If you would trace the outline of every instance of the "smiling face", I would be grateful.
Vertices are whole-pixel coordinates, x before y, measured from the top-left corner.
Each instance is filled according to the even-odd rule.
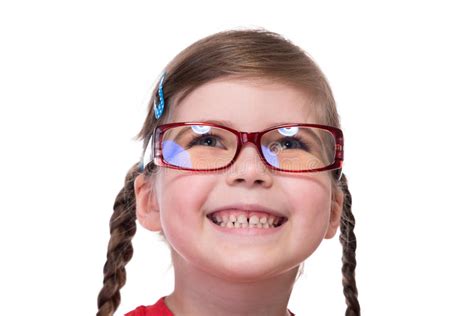
[[[141,224],[147,228],[161,230],[172,248],[175,266],[189,264],[212,275],[229,280],[244,282],[272,277],[295,268],[314,252],[324,237],[332,237],[337,229],[340,215],[340,196],[337,204],[331,198],[334,194],[329,172],[311,173],[286,173],[269,170],[259,158],[257,148],[248,142],[243,147],[235,163],[229,168],[221,171],[200,173],[163,168],[157,173],[154,184],[154,208],[152,212],[144,210],[147,206],[140,203],[140,196],[137,192],[137,215]],[[305,93],[286,85],[273,82],[226,78],[212,81],[197,88],[172,109],[171,122],[192,122],[213,120],[240,131],[255,132],[283,123],[323,123],[317,117],[316,108]],[[211,214],[219,214],[220,218],[231,215],[256,215],[260,221],[263,216],[268,222],[271,216],[282,219],[283,224],[275,228],[236,229],[217,226]],[[230,207],[219,213],[213,213],[218,209],[239,203],[240,211]],[[266,208],[267,212],[251,212],[259,209]]]

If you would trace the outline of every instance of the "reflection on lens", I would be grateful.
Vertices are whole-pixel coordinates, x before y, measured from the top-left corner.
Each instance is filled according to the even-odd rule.
[[[272,150],[265,146],[262,146],[262,150],[265,160],[272,166],[280,168],[277,155],[276,154],[272,152]]]
[[[279,128],[278,130],[282,135],[287,136],[293,136],[298,133],[299,128],[297,127],[285,127],[283,128]]]
[[[192,164],[191,163],[191,158],[189,154],[185,149],[175,142],[169,140],[163,141],[163,154],[166,161],[170,164],[186,168],[191,168]]]
[[[211,126],[197,125],[190,126],[194,132],[198,134],[203,134],[207,133],[211,130]]]

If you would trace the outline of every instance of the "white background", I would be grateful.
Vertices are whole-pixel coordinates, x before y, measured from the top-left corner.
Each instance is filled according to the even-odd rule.
[[[357,279],[363,315],[472,315],[473,255],[473,136],[474,12],[468,1],[351,1],[250,1],[192,1],[2,1],[0,5],[0,166],[1,218],[0,241],[0,313],[4,315],[93,315],[96,311],[96,298],[101,285],[108,238],[108,222],[116,194],[121,189],[126,172],[141,156],[141,144],[132,140],[143,123],[147,101],[162,69],[178,52],[202,37],[230,28],[263,27],[282,34],[310,53],[328,77],[336,98],[346,139],[345,171],[349,179],[357,225]],[[305,273],[296,284],[289,306],[297,315],[343,315],[345,306],[341,283],[341,248],[337,238],[324,242],[306,264]],[[141,304],[150,304],[172,290],[172,272],[166,247],[156,236],[140,228],[134,240],[135,254],[127,268],[128,280],[123,290],[119,315]]]

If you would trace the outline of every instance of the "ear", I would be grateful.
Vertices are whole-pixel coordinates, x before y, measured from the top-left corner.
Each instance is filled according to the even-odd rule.
[[[343,206],[344,199],[344,195],[342,191],[338,188],[337,187],[333,194],[331,205],[331,210],[329,226],[325,236],[326,240],[331,238],[335,235],[340,224],[341,217]]]
[[[135,179],[134,184],[134,188],[136,200],[136,215],[139,222],[143,227],[151,231],[161,231],[160,213],[158,208],[158,204],[154,195],[153,185],[150,181],[146,181],[144,175],[140,173]]]

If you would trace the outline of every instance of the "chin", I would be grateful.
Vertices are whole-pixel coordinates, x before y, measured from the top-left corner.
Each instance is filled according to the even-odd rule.
[[[236,283],[249,283],[272,278],[298,268],[299,264],[291,265],[288,263],[281,262],[277,263],[275,260],[265,259],[262,260],[261,254],[259,258],[245,257],[247,258],[235,258],[229,257],[225,260],[219,262],[213,261],[211,267],[207,271],[207,272],[219,278]]]

